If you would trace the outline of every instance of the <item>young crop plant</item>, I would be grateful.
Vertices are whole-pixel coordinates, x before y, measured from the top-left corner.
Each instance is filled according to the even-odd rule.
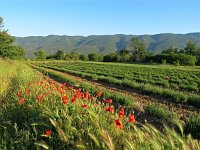
[[[146,113],[157,118],[158,119],[162,121],[168,121],[168,122],[172,121],[172,120],[175,116],[174,117],[175,113],[174,115],[171,111],[169,111],[167,107],[162,106],[158,104],[151,104],[147,105],[144,109]]]

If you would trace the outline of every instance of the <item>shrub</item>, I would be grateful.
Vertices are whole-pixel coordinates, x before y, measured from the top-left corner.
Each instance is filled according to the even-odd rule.
[[[188,55],[183,53],[172,53],[170,54],[158,54],[154,56],[151,56],[145,59],[147,60],[145,61],[150,62],[152,59],[155,62],[162,63],[162,59],[163,60],[165,59],[168,63],[173,64],[174,64],[174,63],[178,65],[178,61],[180,65],[187,65],[191,66],[196,65],[194,64],[198,61],[197,60],[195,56]]]
[[[179,60],[177,60],[172,63],[176,66],[180,66]]]

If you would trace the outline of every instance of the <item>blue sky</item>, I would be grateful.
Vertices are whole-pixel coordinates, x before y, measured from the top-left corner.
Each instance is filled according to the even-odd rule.
[[[83,36],[92,35],[115,34],[147,34],[170,33],[179,33],[200,32],[200,0],[0,0],[0,14],[4,19],[5,25],[5,29],[9,29],[9,34],[16,36],[30,36],[55,34],[58,35],[85,35]]]

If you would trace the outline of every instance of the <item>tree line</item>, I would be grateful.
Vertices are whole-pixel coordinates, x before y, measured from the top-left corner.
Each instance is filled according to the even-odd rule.
[[[67,60],[72,60],[77,61],[75,60],[89,61],[93,61],[114,62],[133,62],[154,63],[168,64],[181,65],[200,65],[200,47],[196,46],[198,45],[191,41],[190,40],[187,44],[183,49],[179,49],[175,47],[172,46],[158,54],[154,54],[151,52],[147,52],[145,43],[141,40],[137,38],[131,38],[130,41],[130,48],[128,49],[125,48],[121,50],[117,53],[112,53],[105,55],[97,53],[84,54],[80,54],[76,52],[67,53],[66,54],[64,50],[57,50],[54,54],[48,55],[46,54],[45,50],[39,50],[33,53],[36,57],[36,59],[44,60],[45,59]]]

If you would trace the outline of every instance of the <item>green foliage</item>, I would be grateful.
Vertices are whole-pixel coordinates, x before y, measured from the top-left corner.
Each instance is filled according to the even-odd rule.
[[[165,65],[167,61],[165,60],[167,59],[162,59],[162,62],[160,62],[164,65]]]
[[[130,45],[131,49],[130,50],[133,56],[133,61],[141,61],[145,58],[146,54],[146,48],[145,43],[137,38],[131,38],[130,41]]]
[[[0,15],[0,32],[1,32],[4,26],[3,21],[3,19]]]
[[[171,120],[173,117],[172,111],[171,113],[168,109],[168,108],[165,107],[157,104],[150,104],[148,105],[144,108],[145,112],[146,113],[157,118],[158,119],[160,119],[162,121],[171,121]]]
[[[200,109],[200,95],[192,94],[189,98],[188,103]]]
[[[103,59],[104,62],[119,62],[120,58],[120,56],[114,53],[110,53],[112,54],[106,55],[104,56]]]
[[[195,42],[189,41],[184,49],[186,54],[192,55],[196,55],[198,47],[197,48],[197,44],[193,43]]]
[[[200,131],[199,133],[200,129],[200,116],[198,115],[194,116],[191,116],[187,121],[185,128],[185,132],[188,133],[190,133],[194,136],[192,137],[199,138],[200,138]]]
[[[172,63],[176,66],[180,66],[179,60],[177,60]]]
[[[4,18],[0,17],[0,57],[12,59],[18,59],[23,58],[25,54],[25,50],[20,46],[14,46],[12,45],[15,40],[11,35],[9,35],[7,31],[3,30],[2,31],[3,25],[3,19]]]
[[[46,58],[46,51],[42,49],[40,50],[39,50],[35,52],[34,51],[34,55],[36,56],[36,59],[43,60]]]
[[[103,55],[95,53],[90,53],[92,54],[88,54],[88,57],[90,61],[103,61]]]
[[[89,60],[88,55],[83,54],[81,55],[80,56],[80,60],[84,61],[88,61]]]
[[[65,57],[65,60],[72,60],[76,61],[79,60],[80,56],[80,54],[76,52],[72,52],[70,53],[66,53],[64,57]]]
[[[64,51],[65,50],[57,50],[55,54],[55,59],[60,60],[64,59],[65,54]]]
[[[174,53],[168,54],[162,53],[164,54],[158,54],[154,56],[148,57],[146,57],[146,61],[149,62],[152,60],[152,61],[160,63],[165,59],[169,64],[174,64],[179,65],[177,64],[184,65],[194,66],[197,60],[195,56],[188,55],[183,53]]]

